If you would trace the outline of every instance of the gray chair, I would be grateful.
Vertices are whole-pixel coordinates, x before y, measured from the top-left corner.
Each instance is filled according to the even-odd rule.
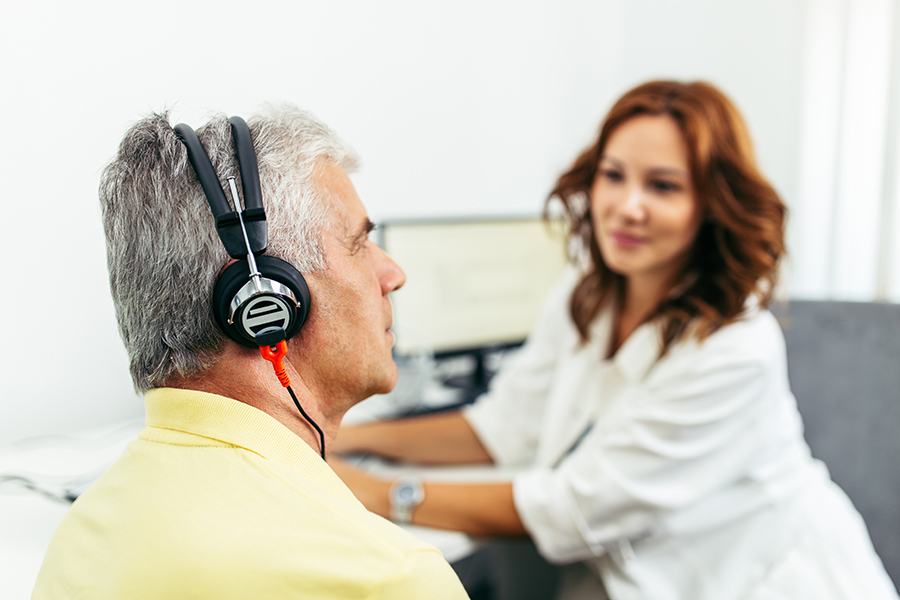
[[[844,489],[866,521],[874,545],[895,585],[900,585],[900,304],[818,301],[792,301],[785,305],[775,306],[773,311],[780,320],[786,339],[790,382],[804,421],[806,438],[814,456],[826,462],[834,481]]]

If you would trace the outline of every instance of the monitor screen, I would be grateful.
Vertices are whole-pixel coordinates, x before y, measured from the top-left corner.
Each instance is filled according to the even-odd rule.
[[[516,344],[523,342],[533,325],[545,293],[561,273],[566,263],[565,240],[561,227],[548,225],[539,217],[409,221],[388,221],[382,225],[379,243],[407,274],[406,284],[392,295],[394,315],[395,354],[402,355],[425,351],[439,354],[461,352],[486,347]]]

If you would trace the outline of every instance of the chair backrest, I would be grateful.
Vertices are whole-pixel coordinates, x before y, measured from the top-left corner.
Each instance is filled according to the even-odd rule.
[[[900,304],[817,301],[791,301],[772,308],[781,323],[786,338],[789,376],[805,426],[805,435],[814,456],[826,462],[834,481],[844,489],[866,521],[874,545],[894,583],[900,587]]]

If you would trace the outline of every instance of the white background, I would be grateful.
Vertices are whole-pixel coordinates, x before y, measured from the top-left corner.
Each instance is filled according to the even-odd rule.
[[[842,96],[848,69],[834,71],[848,52],[844,25],[848,2],[868,5],[886,26],[887,53],[892,51],[893,11],[886,0],[724,0],[488,1],[352,0],[208,2],[198,0],[38,2],[6,3],[0,23],[0,90],[4,119],[0,141],[3,260],[2,296],[3,336],[0,351],[0,446],[28,436],[84,429],[142,415],[142,403],[133,392],[108,293],[104,246],[96,194],[99,176],[129,124],[151,111],[171,108],[174,120],[199,126],[211,110],[246,116],[265,101],[290,101],[315,112],[361,153],[364,167],[353,179],[373,218],[537,213],[556,176],[591,138],[611,102],[629,88],[650,78],[707,79],[730,95],[747,118],[763,169],[791,207],[801,208],[788,233],[795,259],[819,266],[821,252],[803,250],[806,238],[816,240],[819,225],[804,234],[803,221],[814,218],[816,193],[809,184],[824,178],[836,150],[815,162],[803,149],[823,147],[810,133],[838,131],[845,102],[813,121],[804,105]],[[819,80],[809,75],[826,54],[810,52],[815,41],[840,58]],[[828,264],[824,280],[807,282],[801,291],[812,297],[842,296],[829,285]],[[890,53],[881,79],[890,82]],[[829,94],[818,94],[813,84],[829,87]],[[856,296],[875,298],[865,288]]]

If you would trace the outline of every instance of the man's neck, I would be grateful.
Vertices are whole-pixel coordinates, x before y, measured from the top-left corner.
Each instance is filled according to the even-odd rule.
[[[320,440],[318,432],[299,412],[286,388],[282,386],[271,364],[257,354],[229,342],[224,353],[215,365],[198,377],[169,382],[170,387],[195,390],[224,396],[257,408],[283,424],[316,451],[320,452]],[[336,435],[342,415],[330,416],[323,409],[323,403],[317,399],[303,380],[301,375],[287,359],[283,362],[291,383],[291,389],[305,413],[323,430],[326,450],[331,446]]]

